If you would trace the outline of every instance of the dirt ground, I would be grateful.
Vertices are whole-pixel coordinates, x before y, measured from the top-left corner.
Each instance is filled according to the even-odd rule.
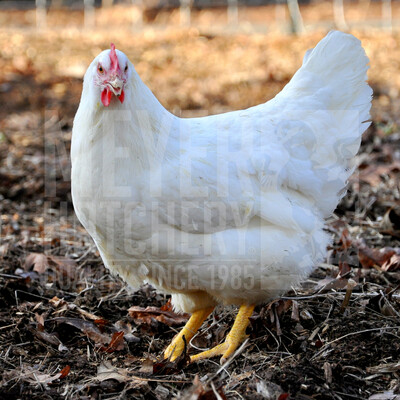
[[[19,399],[230,399],[400,399],[400,186],[400,96],[400,34],[355,33],[362,41],[371,60],[370,83],[374,90],[372,125],[364,136],[356,173],[349,184],[349,192],[326,225],[334,240],[325,264],[320,265],[302,287],[267,305],[257,307],[248,330],[249,339],[240,353],[222,367],[214,359],[188,365],[184,357],[176,363],[162,361],[162,351],[188,317],[174,314],[168,307],[168,297],[157,294],[148,285],[135,292],[105,270],[95,246],[75,218],[71,204],[68,157],[73,117],[79,102],[83,72],[94,56],[113,42],[130,57],[142,78],[166,107],[177,115],[196,116],[243,108],[268,100],[282,88],[300,65],[304,51],[317,43],[324,33],[309,34],[302,37],[249,35],[211,35],[198,29],[158,31],[150,29],[134,35],[126,30],[86,32],[74,28],[38,33],[32,30],[1,28],[0,33],[0,192],[1,206],[0,286],[0,398]],[[211,347],[221,341],[232,323],[236,310],[224,308],[211,316],[191,345],[199,348]],[[348,306],[344,304],[346,290],[349,294],[353,288]]]

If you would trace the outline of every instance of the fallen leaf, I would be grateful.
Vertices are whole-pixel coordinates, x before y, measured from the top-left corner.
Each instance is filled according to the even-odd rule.
[[[353,245],[357,248],[359,260],[363,268],[370,268],[376,266],[382,267],[384,265],[390,260],[393,255],[398,254],[400,255],[400,249],[390,247],[376,248],[371,248],[367,246],[363,240],[360,239],[353,241]]]
[[[99,329],[94,322],[84,320],[76,318],[71,318],[61,317],[56,319],[57,322],[68,324],[78,329],[97,344],[105,345],[110,343],[111,339],[109,335],[103,334]]]
[[[173,308],[172,303],[170,298],[167,302],[160,307],[160,310],[165,311],[173,311]]]
[[[382,270],[385,271],[394,271],[400,269],[400,254],[399,254],[395,253],[397,254],[392,254],[392,256],[387,260],[386,260],[382,266]]]
[[[350,273],[352,269],[351,268],[348,264],[347,262],[339,261],[339,273],[337,277],[338,278],[342,278],[347,277],[349,273]]]
[[[226,400],[227,398],[223,391],[222,385],[217,388],[212,384],[212,388],[210,388],[200,381],[199,377],[196,375],[194,379],[191,387],[187,389],[182,393],[180,394],[179,399],[184,400]]]
[[[69,279],[74,280],[75,279],[76,263],[75,261],[66,257],[58,256],[48,256],[44,254],[40,253],[30,253],[25,259],[23,267],[25,271],[34,271],[39,274],[43,274],[49,269],[51,269],[58,273],[59,277],[65,277]]]
[[[29,271],[32,270],[38,273],[39,274],[43,274],[49,267],[49,265],[47,257],[45,254],[35,253],[30,253],[26,258],[23,267],[25,271]]]
[[[60,307],[58,306],[62,306],[68,303],[63,299],[60,299],[56,296],[54,296],[53,298],[49,300],[49,303],[53,305],[56,308]]]
[[[281,396],[283,395],[282,399],[284,400],[287,399],[287,394],[283,392],[282,388],[278,385],[272,382],[268,381],[261,380],[257,380],[256,383],[256,390],[263,398],[268,399],[277,399]]]
[[[43,341],[56,346],[60,346],[60,344],[62,344],[58,337],[57,338],[56,334],[52,334],[45,331],[35,330],[34,333],[37,338]]]
[[[124,333],[124,340],[130,343],[139,343],[141,339],[133,334],[134,329],[131,323],[127,323],[123,321],[120,320],[114,323],[114,327],[119,331],[123,331]],[[96,320],[95,323],[97,324]]]
[[[121,383],[128,382],[131,378],[129,375],[127,370],[122,368],[113,367],[110,362],[106,361],[105,361],[98,366],[96,379],[101,382],[106,381],[104,380],[114,379]]]
[[[60,372],[60,379],[64,378],[65,377],[69,374],[71,367],[68,365],[64,367]]]
[[[318,293],[324,293],[328,292],[332,290],[340,290],[346,288],[348,280],[342,277],[338,278],[335,278],[328,276],[327,277],[317,282],[316,287],[315,285],[314,290]]]
[[[390,234],[394,234],[400,230],[400,209],[391,208],[387,210],[380,223],[380,226],[383,231],[388,233]]]
[[[103,348],[100,350],[110,353],[123,350],[125,346],[124,337],[124,332],[115,332],[113,335],[111,340],[109,344],[106,348]]]
[[[44,318],[43,314],[39,314],[35,313],[35,318],[38,324],[38,328],[41,330],[45,329],[44,328]]]
[[[400,396],[399,394],[395,394],[391,389],[391,391],[387,391],[382,393],[375,394],[369,397],[368,400],[400,400]]]
[[[172,311],[165,311],[160,308],[150,306],[145,308],[140,307],[136,306],[131,306],[128,310],[129,315],[135,320],[135,323],[143,323],[151,325],[151,320],[154,319],[165,324],[169,326],[179,326],[187,322],[189,318],[189,314],[179,314]]]
[[[141,368],[140,366],[139,372],[145,374],[152,374],[153,372],[153,365],[154,361],[149,358],[146,358],[142,363]]]
[[[104,362],[100,364],[97,370],[97,374],[95,378],[97,381],[101,382],[112,379],[117,381],[121,383],[128,383],[130,387],[134,387],[136,388],[140,386],[144,386],[149,385],[147,381],[138,377],[133,376],[129,373],[127,369],[115,367],[108,361],[104,361]]]
[[[227,400],[227,398],[223,390],[223,386],[221,386],[217,388],[214,388],[204,391],[199,395],[198,400]]]
[[[272,301],[266,305],[265,311],[271,311],[273,308],[278,316],[280,316],[288,311],[292,306],[292,300],[288,299],[285,300],[281,299],[277,299]],[[274,322],[275,319],[272,313],[271,315],[271,322]]]
[[[67,376],[70,370],[70,366],[68,365],[59,372],[53,375],[44,373],[30,366],[22,366],[20,371],[15,370],[19,374],[19,378],[28,383],[32,385],[47,385],[59,379],[61,379]]]
[[[400,161],[396,161],[389,164],[378,164],[374,163],[365,168],[361,170],[358,176],[359,179],[367,183],[373,187],[377,187],[383,181],[382,176],[387,175],[391,177],[396,178],[396,173],[400,172]]]
[[[75,274],[77,265],[75,261],[67,257],[63,256],[48,256],[48,259],[50,264],[55,266],[57,271],[63,276],[73,280],[75,279]]]
[[[367,304],[367,306],[373,310],[386,316],[398,316],[397,312],[389,300],[390,296],[388,296],[384,293],[382,292],[375,296],[370,298]]]

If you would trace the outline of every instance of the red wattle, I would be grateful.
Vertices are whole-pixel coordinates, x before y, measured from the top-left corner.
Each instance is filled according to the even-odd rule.
[[[122,103],[124,102],[124,90],[122,90],[120,96],[118,96],[119,101]]]
[[[108,107],[111,101],[111,97],[112,95],[111,91],[107,88],[106,88],[102,91],[101,96],[101,100],[104,106],[107,107]]]

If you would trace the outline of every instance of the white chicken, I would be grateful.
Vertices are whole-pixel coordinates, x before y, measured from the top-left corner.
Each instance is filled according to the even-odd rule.
[[[236,320],[224,343],[191,357],[192,361],[220,355],[222,362],[231,356],[243,340],[254,306],[279,296],[308,276],[314,266],[323,260],[330,237],[323,231],[325,218],[331,215],[345,191],[347,180],[352,172],[351,160],[358,151],[362,134],[368,126],[372,92],[366,81],[368,59],[358,39],[349,34],[330,32],[314,49],[307,52],[302,66],[287,85],[274,99],[249,109],[201,118],[184,119],[174,116],[163,107],[141,80],[126,55],[112,45],[93,60],[85,74],[81,101],[74,121],[71,152],[72,164],[72,195],[76,214],[97,245],[105,265],[135,287],[147,281],[159,291],[172,294],[173,308],[193,314],[187,324],[167,348],[164,355],[175,360],[217,304],[234,304],[240,306]]]

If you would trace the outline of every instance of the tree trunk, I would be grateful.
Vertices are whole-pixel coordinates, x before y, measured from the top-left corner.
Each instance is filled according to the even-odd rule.
[[[47,20],[46,19],[47,15],[46,8],[46,0],[36,0],[36,27],[39,29],[46,28],[47,24]]]
[[[298,0],[287,0],[287,1],[289,12],[291,23],[291,32],[294,34],[300,34],[304,32],[304,26],[302,18],[299,7]]]
[[[233,25],[237,25],[238,23],[239,18],[238,15],[238,0],[228,0],[228,7],[227,11],[228,17],[228,24]]]
[[[343,0],[334,0],[333,6],[334,8],[334,18],[336,27],[340,30],[347,30],[348,28],[345,18],[344,11],[344,7]]]

